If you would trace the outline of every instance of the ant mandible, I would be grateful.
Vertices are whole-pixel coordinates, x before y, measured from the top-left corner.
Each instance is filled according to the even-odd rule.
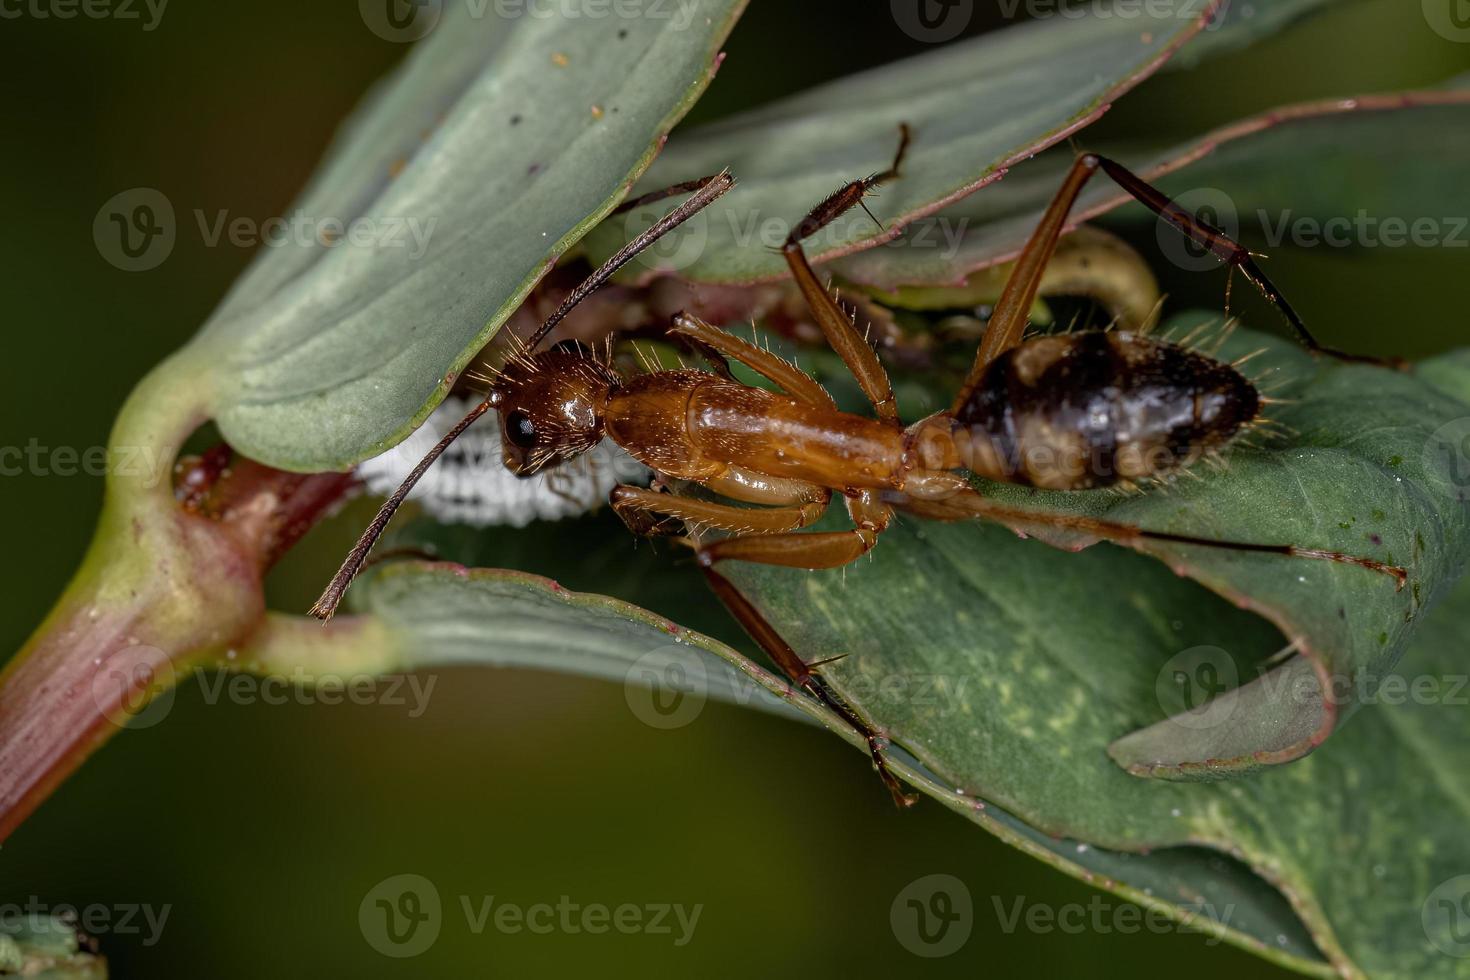
[[[780,392],[740,384],[725,370],[658,370],[629,377],[574,341],[536,354],[535,347],[574,307],[647,246],[727,192],[734,182],[727,172],[646,195],[619,210],[684,193],[694,194],[617,253],[574,291],[489,381],[489,393],[413,470],[377,514],[311,611],[328,620],[392,516],[423,473],[467,427],[492,407],[500,414],[504,465],[521,476],[566,462],[608,438],[656,473],[655,487],[683,480],[753,508],[625,485],[612,490],[610,505],[635,534],[667,533],[685,523],[729,535],[694,547],[699,566],[721,600],[793,683],[832,709],[866,739],[877,772],[900,806],[914,802],[886,764],[886,739],[827,686],[716,566],[730,559],[815,570],[843,567],[871,550],[898,510],[935,520],[985,519],[1022,530],[1042,528],[1126,544],[1149,540],[1348,564],[1392,576],[1402,588],[1406,571],[1376,559],[1291,545],[1225,541],[1152,530],[1096,518],[1012,506],[983,496],[965,475],[1053,490],[1080,490],[1166,478],[1232,441],[1257,420],[1263,398],[1237,368],[1187,347],[1138,333],[1093,330],[1024,339],[1041,279],[1084,184],[1100,170],[1162,219],[1241,273],[1278,309],[1311,352],[1365,361],[1319,345],[1247,250],[1111,159],[1090,153],[1079,155],[1019,257],[997,303],[973,365],[949,409],[905,427],[886,371],[850,316],[817,277],[801,243],[855,206],[877,185],[899,178],[911,137],[907,125],[890,169],[850,183],[815,207],[791,232],[781,251],[815,320],[872,405],[875,418],[840,411],[825,388],[792,364],[689,314],[676,315],[668,332],[721,365],[731,357],[775,384]],[[824,514],[834,494],[841,495],[854,527],[847,531],[804,532]]]

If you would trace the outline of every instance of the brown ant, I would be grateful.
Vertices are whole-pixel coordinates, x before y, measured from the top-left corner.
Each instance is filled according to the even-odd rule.
[[[969,373],[949,409],[907,426],[900,419],[889,377],[853,321],[816,276],[800,243],[856,205],[878,184],[898,177],[910,136],[907,128],[891,169],[847,185],[812,210],[792,231],[781,251],[826,340],[855,376],[877,417],[842,413],[822,385],[787,361],[688,314],[676,315],[668,332],[716,360],[733,358],[776,384],[780,392],[740,384],[725,371],[659,370],[628,377],[573,341],[536,354],[535,346],[572,308],[647,245],[725,193],[733,184],[728,172],[646,196],[628,207],[680,193],[697,192],[589,277],[495,375],[486,398],[422,460],[378,513],[312,610],[318,618],[329,619],[381,532],[420,476],[462,431],[492,407],[499,412],[505,466],[520,476],[558,465],[609,438],[656,473],[655,487],[683,480],[753,508],[624,485],[611,492],[611,507],[637,534],[670,533],[683,524],[728,532],[728,537],[695,545],[698,563],[717,595],[793,683],[832,708],[866,738],[877,770],[898,803],[912,803],[884,761],[885,739],[830,690],[745,597],[714,566],[736,560],[810,569],[838,568],[869,552],[898,510],[937,520],[981,519],[1127,544],[1147,540],[1345,563],[1393,576],[1402,588],[1406,571],[1374,559],[1290,545],[1223,541],[1158,531],[1090,517],[1016,507],[982,496],[965,475],[1054,490],[1079,490],[1165,478],[1231,441],[1256,421],[1263,399],[1236,367],[1177,344],[1136,333],[1091,331],[1023,339],[1040,281],[1082,187],[1099,169],[1177,229],[1245,275],[1280,311],[1312,352],[1348,357],[1320,346],[1245,249],[1113,161],[1091,153],[1080,154],[1014,266]],[[847,531],[801,532],[821,518],[834,494],[842,496],[854,526]]]

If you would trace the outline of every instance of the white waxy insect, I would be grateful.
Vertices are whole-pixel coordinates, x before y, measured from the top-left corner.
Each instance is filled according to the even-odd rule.
[[[557,520],[587,513],[605,505],[613,486],[630,483],[647,484],[652,474],[609,440],[567,464],[524,478],[513,475],[502,463],[500,429],[496,414],[491,410],[456,441],[418,483],[410,497],[438,521],[483,527],[501,525],[522,527],[534,520]],[[393,449],[360,465],[357,473],[372,494],[390,495],[419,461],[478,401],[454,395],[447,398],[421,427]]]

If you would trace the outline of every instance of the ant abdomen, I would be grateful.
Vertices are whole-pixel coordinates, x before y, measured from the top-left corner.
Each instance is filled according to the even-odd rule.
[[[1170,474],[1229,442],[1257,417],[1261,398],[1253,385],[1233,367],[1185,347],[1127,332],[1090,331],[1026,341],[994,360],[972,397],[956,415],[956,450],[969,469],[988,478],[1047,489],[1076,490],[1126,484]]]

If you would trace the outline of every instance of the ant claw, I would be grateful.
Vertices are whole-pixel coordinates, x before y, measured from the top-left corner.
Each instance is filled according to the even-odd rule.
[[[868,742],[875,769],[897,808],[901,810],[910,808],[920,800],[917,794],[906,792],[902,783],[893,773],[887,763],[883,748],[884,739],[878,736],[869,736]]]

